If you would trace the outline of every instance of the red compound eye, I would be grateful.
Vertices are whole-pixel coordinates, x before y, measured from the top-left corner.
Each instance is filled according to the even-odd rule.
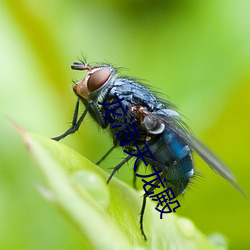
[[[110,76],[111,72],[107,69],[103,68],[103,69],[98,70],[93,73],[90,75],[88,80],[87,85],[89,91],[92,92],[98,89],[99,88],[107,81]]]

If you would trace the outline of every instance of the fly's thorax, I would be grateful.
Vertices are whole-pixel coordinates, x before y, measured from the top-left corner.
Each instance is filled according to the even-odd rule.
[[[117,76],[114,68],[108,65],[104,65],[102,66],[90,67],[84,66],[86,67],[82,70],[88,70],[88,71],[85,77],[74,85],[73,89],[75,93],[80,99],[84,99],[88,101],[91,100],[102,101],[107,91],[107,87],[112,84],[115,80]]]
[[[171,119],[178,120],[180,119],[180,117],[179,113],[173,110],[164,108],[165,109],[155,111],[153,112],[149,112],[146,110],[142,108],[141,109],[142,111],[140,112],[144,114],[143,119],[141,119],[141,126],[150,134],[162,134],[165,128],[165,122],[171,121]]]
[[[161,122],[159,122],[155,119],[152,117],[148,116],[144,118],[141,124],[142,127],[147,131],[148,131],[149,134],[160,134],[164,131],[165,127],[165,125]]]

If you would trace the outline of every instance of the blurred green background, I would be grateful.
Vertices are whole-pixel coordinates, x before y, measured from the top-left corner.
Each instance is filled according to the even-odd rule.
[[[39,182],[39,176],[18,134],[8,120],[8,116],[26,129],[50,137],[59,135],[69,127],[76,99],[72,91],[72,81],[82,78],[82,73],[70,70],[71,63],[82,55],[86,56],[89,62],[107,61],[118,66],[125,66],[124,74],[144,79],[167,96],[177,105],[194,133],[202,140],[228,164],[237,177],[240,186],[250,197],[249,172],[250,132],[249,126],[250,94],[250,2],[246,0],[174,1],[159,1],[133,0],[79,1],[40,0],[34,1],[0,1],[0,155],[0,249],[81,249],[82,237],[58,212],[39,195],[34,186]],[[206,234],[217,232],[224,234],[230,242],[230,249],[250,249],[250,202],[245,199],[229,184],[213,172],[200,160],[195,158],[198,171],[204,176],[197,179],[183,197],[179,199],[181,206],[177,213],[190,218]],[[89,117],[78,132],[62,141],[95,162],[111,147],[111,139],[97,128]],[[117,149],[101,166],[106,169],[119,162],[124,155]],[[125,166],[116,177],[132,184],[132,166]]]

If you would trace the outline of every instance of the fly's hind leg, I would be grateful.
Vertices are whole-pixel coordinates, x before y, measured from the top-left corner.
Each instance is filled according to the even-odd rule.
[[[146,234],[145,234],[143,226],[143,219],[145,211],[146,205],[146,200],[148,196],[147,192],[146,194],[145,192],[143,196],[143,201],[141,210],[140,215],[140,229],[145,241],[147,240]]]

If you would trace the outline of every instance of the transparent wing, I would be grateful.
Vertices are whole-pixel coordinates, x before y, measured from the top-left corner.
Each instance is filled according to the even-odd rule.
[[[241,188],[237,185],[235,176],[233,174],[225,164],[209,149],[201,142],[190,133],[186,127],[182,122],[179,117],[173,115],[173,116],[169,115],[165,115],[164,116],[162,112],[159,114],[153,113],[149,114],[155,119],[164,124],[164,125],[172,130],[194,150],[210,167],[213,170],[220,175],[230,183],[243,195],[248,199],[247,195],[245,194]]]

